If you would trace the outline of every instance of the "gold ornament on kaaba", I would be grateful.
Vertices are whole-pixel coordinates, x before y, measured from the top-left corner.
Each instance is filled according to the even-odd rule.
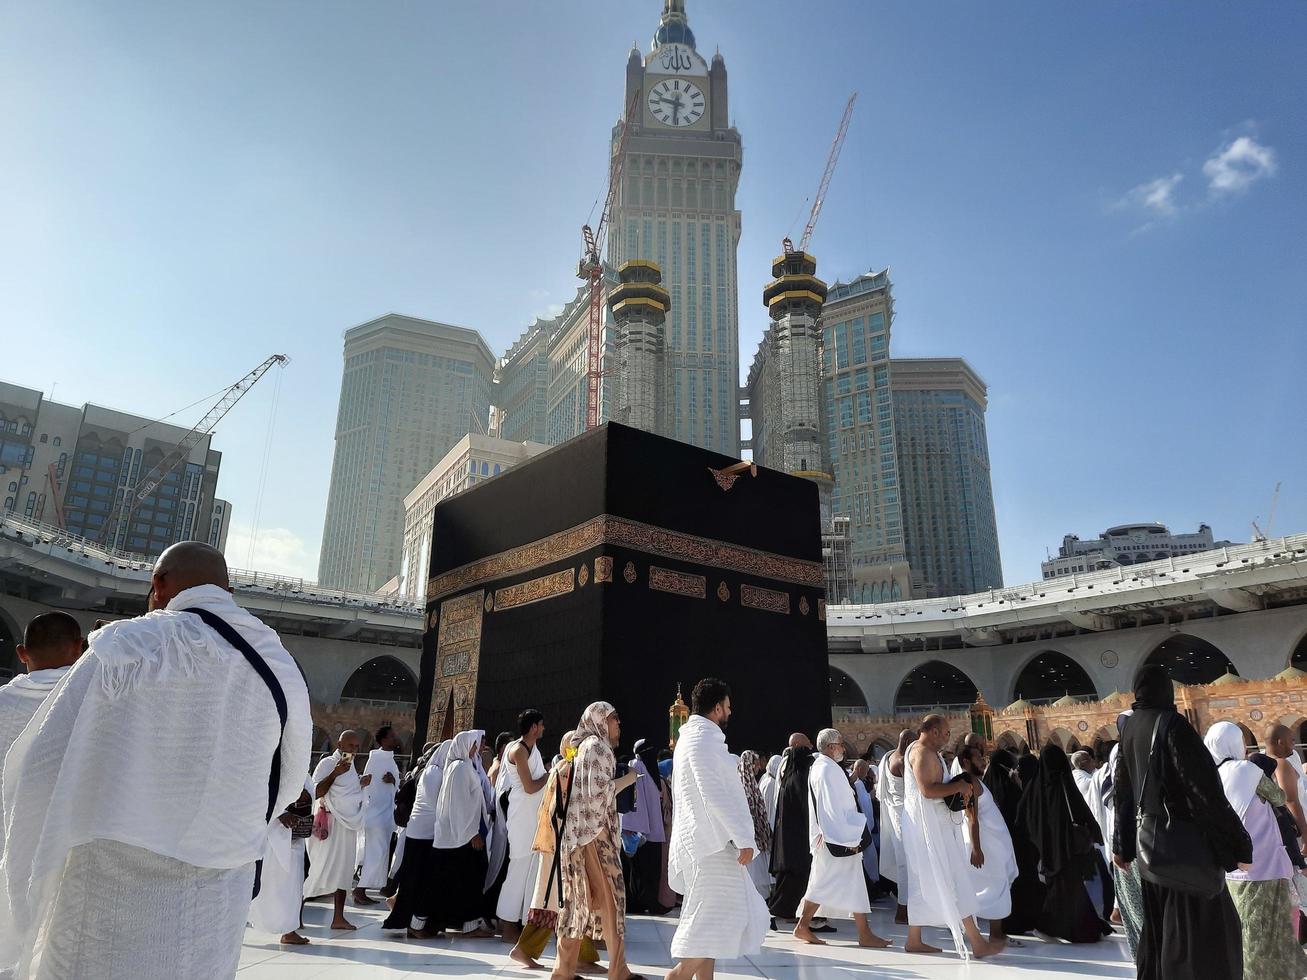
[[[719,583],[717,590],[717,596],[721,602],[725,602],[729,601],[731,594],[730,590],[726,583],[723,581]]]

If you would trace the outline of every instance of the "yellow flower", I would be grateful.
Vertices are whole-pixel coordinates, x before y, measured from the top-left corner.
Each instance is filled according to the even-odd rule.
[[[570,762],[574,760],[577,754],[577,750],[574,746],[570,746],[564,750],[563,757],[565,760]]]

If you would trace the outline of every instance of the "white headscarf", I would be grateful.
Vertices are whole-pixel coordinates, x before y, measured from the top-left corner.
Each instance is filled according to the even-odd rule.
[[[486,806],[487,813],[493,814],[495,810],[495,794],[488,777],[483,760],[483,752],[486,739],[486,730],[473,730],[469,733],[475,737],[477,742],[477,751],[472,758],[480,783]]]
[[[480,745],[475,732],[460,732],[452,741],[445,766],[437,803],[433,845],[441,849],[456,849],[467,845],[479,832],[486,813],[474,759],[470,757],[473,747]]]
[[[1264,772],[1253,763],[1246,760],[1246,749],[1241,730],[1234,723],[1223,721],[1214,724],[1209,728],[1204,739],[1204,743],[1216,763],[1228,801],[1241,820],[1256,797],[1256,791]]]

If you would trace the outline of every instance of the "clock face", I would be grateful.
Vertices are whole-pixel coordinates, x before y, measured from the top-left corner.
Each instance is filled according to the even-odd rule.
[[[666,125],[678,127],[692,125],[703,116],[705,105],[705,98],[701,90],[693,83],[683,79],[672,78],[663,80],[652,87],[649,92],[647,102],[650,113],[657,119]]]

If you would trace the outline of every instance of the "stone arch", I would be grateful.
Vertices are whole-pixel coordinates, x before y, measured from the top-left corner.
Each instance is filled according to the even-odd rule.
[[[1190,634],[1177,632],[1167,638],[1149,652],[1142,662],[1162,665],[1174,681],[1189,685],[1208,684],[1227,673],[1238,675],[1238,671],[1228,656],[1211,642]]]
[[[853,709],[864,714],[868,708],[868,702],[866,697],[859,686],[850,675],[836,667],[830,665],[828,669],[830,689],[830,697],[832,709]]]
[[[1059,651],[1048,649],[1040,652],[1030,659],[1018,673],[1013,683],[1012,700],[1024,699],[1036,704],[1050,702],[1066,695],[1097,700],[1098,693],[1087,671],[1077,662]]]
[[[16,653],[16,648],[22,637],[22,628],[4,609],[0,608],[0,684],[25,670]]]
[[[371,659],[354,670],[345,683],[340,695],[340,699],[380,701],[410,704],[417,704],[417,677],[402,661],[387,655],[382,655]]]
[[[1070,731],[1063,727],[1056,727],[1049,734],[1049,741],[1058,744],[1068,756],[1082,748],[1078,738]]]
[[[1289,660],[1289,665],[1303,670],[1307,670],[1307,630],[1303,634],[1298,640],[1291,652]]]
[[[974,682],[962,671],[951,664],[932,660],[913,667],[901,681],[896,692],[894,704],[896,712],[927,710],[934,707],[955,705],[968,707],[975,702],[978,690]]]
[[[1029,747],[1025,739],[1016,732],[1009,730],[1001,733],[996,737],[994,749],[1004,749],[1018,755]]]

